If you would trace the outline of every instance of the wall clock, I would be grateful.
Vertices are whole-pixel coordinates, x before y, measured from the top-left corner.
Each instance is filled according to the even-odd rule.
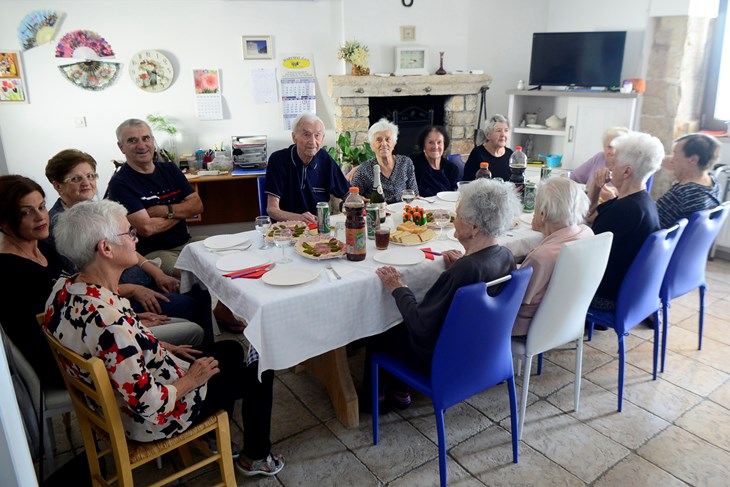
[[[159,92],[165,90],[172,84],[174,76],[174,69],[172,64],[168,58],[159,51],[151,50],[144,50],[137,53],[131,58],[129,70],[131,78],[137,87],[145,91],[152,92]]]
[[[424,47],[404,46],[395,48],[395,69],[394,73],[396,76],[417,75],[427,75],[426,65],[427,49]]]

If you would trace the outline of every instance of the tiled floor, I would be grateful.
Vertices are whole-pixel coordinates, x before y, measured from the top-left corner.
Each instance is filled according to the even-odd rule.
[[[640,485],[727,485],[730,481],[730,281],[730,261],[718,260],[708,263],[708,287],[703,351],[697,351],[697,292],[673,301],[668,342],[667,369],[656,382],[651,380],[652,331],[639,326],[626,338],[627,358],[624,411],[617,414],[617,352],[615,332],[597,332],[584,348],[584,370],[579,413],[573,410],[573,350],[567,349],[547,353],[542,376],[532,378],[519,464],[512,464],[506,386],[499,386],[450,409],[446,415],[449,485],[468,486],[491,485],[582,485],[609,486]],[[305,373],[282,372],[276,377],[273,429],[274,451],[285,454],[287,465],[276,478],[238,479],[241,485],[280,486],[427,486],[439,484],[434,415],[428,398],[414,396],[415,403],[409,410],[381,417],[380,445],[373,447],[369,414],[362,414],[359,428],[346,430],[336,418],[322,386]],[[215,472],[188,479],[187,485],[209,485],[219,480]],[[356,379],[361,377],[363,353],[351,356],[351,366]],[[68,441],[59,443],[59,461],[68,457]],[[241,442],[240,414],[235,415],[234,437]],[[140,484],[156,475],[152,466],[139,476]],[[72,441],[78,452],[81,444],[77,433]],[[65,437],[58,423],[57,438]],[[166,469],[174,468],[170,460],[164,462]]]

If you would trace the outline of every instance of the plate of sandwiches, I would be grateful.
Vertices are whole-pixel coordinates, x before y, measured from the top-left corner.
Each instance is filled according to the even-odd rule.
[[[390,233],[390,242],[396,245],[419,245],[435,238],[436,234],[432,229],[425,226],[420,226],[411,221],[407,221],[397,226],[396,231]]]

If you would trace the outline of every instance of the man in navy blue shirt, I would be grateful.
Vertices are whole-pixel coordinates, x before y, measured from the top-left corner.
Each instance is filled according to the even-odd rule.
[[[341,199],[348,193],[349,185],[341,170],[327,152],[321,149],[324,138],[324,124],[316,115],[305,112],[294,120],[293,125],[292,137],[294,144],[271,154],[267,168],[265,188],[267,195],[267,211],[270,217],[276,221],[297,220],[312,223],[316,222],[316,206],[318,202],[329,202],[331,194]]]

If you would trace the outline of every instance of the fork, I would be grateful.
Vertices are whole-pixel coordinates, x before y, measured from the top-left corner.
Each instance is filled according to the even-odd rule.
[[[337,279],[339,280],[342,279],[342,278],[333,267],[332,265],[328,263],[326,266],[327,269],[331,271],[336,278]]]

